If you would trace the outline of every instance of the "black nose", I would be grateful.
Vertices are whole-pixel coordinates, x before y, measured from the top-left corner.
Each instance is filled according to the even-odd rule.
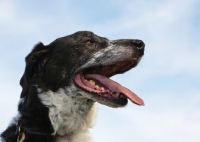
[[[140,49],[138,50],[143,49],[144,49],[145,45],[143,41],[141,40],[132,40],[132,44],[138,48],[136,49]]]

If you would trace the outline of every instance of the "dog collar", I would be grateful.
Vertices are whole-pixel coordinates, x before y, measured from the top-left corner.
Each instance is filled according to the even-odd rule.
[[[21,125],[17,127],[16,133],[17,137],[18,135],[17,142],[23,142],[25,139],[26,135],[38,135],[43,136],[56,137],[56,139],[62,139],[63,137],[65,138],[69,137],[68,138],[73,134],[71,133],[69,133],[63,136],[58,135],[54,135],[47,133],[39,132],[29,128],[22,128]]]

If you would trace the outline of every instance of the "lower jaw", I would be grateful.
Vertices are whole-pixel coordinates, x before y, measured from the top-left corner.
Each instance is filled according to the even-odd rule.
[[[111,107],[117,108],[118,107],[122,107],[126,106],[128,102],[127,98],[108,98],[110,99],[103,97],[102,97],[97,94],[88,92],[86,97],[90,98],[91,99],[96,102],[101,103],[99,104],[105,105]]]
[[[112,107],[124,107],[128,102],[127,98],[123,95],[117,96],[109,93],[114,93],[112,92],[106,93],[106,91],[103,91],[96,89],[97,90],[91,89],[87,86],[91,86],[89,87],[94,88],[94,86],[93,86],[88,83],[86,84],[88,85],[83,85],[85,84],[84,79],[82,74],[78,74],[75,78],[76,82],[75,80],[74,83],[80,90],[85,92],[85,97],[92,100],[104,105]],[[83,87],[80,87],[80,85],[81,83],[82,84],[81,86]],[[124,97],[121,97],[122,96]]]

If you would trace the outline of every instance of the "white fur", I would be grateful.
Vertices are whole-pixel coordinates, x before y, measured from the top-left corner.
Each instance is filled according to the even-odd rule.
[[[121,60],[122,55],[125,55],[124,60],[125,58],[129,59],[132,58],[133,50],[131,48],[124,46],[115,46],[117,45],[113,42],[115,41],[109,41],[109,46],[106,48],[100,50],[94,54],[92,56],[88,62],[80,67],[80,69],[83,69],[91,66],[95,66],[99,64],[100,59],[104,58],[105,59],[100,61],[102,62],[100,64],[108,65],[112,62],[119,61]],[[110,53],[105,55],[106,51],[108,53]],[[127,54],[124,54],[125,53]]]
[[[20,104],[23,104],[25,100],[25,98],[26,96],[22,98],[21,97],[19,102],[18,105]]]
[[[18,121],[21,116],[21,114],[19,112],[16,117],[14,117],[10,123],[9,127],[10,126],[14,125],[12,124],[17,125],[18,123]]]
[[[40,90],[38,96],[41,100],[43,104],[47,106],[49,109],[49,117],[51,122],[54,129],[54,135],[57,134],[63,136],[67,134],[72,133],[72,137],[71,135],[70,138],[59,138],[57,142],[92,142],[92,140],[89,134],[88,129],[92,127],[94,125],[95,121],[97,104],[95,103],[91,103],[91,105],[87,105],[87,99],[81,96],[82,97],[77,97],[73,98],[73,94],[75,96],[72,92],[74,88],[74,86],[72,87],[68,87],[71,89],[60,89],[59,91],[55,92],[50,91],[41,93]]]
[[[105,53],[106,52],[113,49],[114,45],[110,42],[109,41],[109,46],[108,47],[101,50],[100,50],[93,55],[88,62],[81,67],[82,68],[86,68],[91,65],[94,64],[96,64],[96,59],[101,58]]]
[[[58,137],[57,142],[92,142],[92,138],[90,137],[88,129],[93,126],[95,121],[94,119],[96,115],[96,105],[93,100],[89,105],[87,102],[89,97],[91,97],[90,93],[88,93],[79,89],[72,83],[66,88],[58,90],[57,92],[48,91],[43,93],[41,89],[38,89],[38,95],[44,105],[46,105],[49,109],[49,117],[51,122],[54,129],[53,135],[58,134],[64,137]],[[110,41],[108,47],[99,51],[93,55],[89,61],[80,68],[85,68],[93,65],[97,65],[99,63],[99,59],[103,58],[108,59],[100,62],[108,65],[111,61],[120,60],[122,54],[126,51],[126,55],[131,56],[132,52],[129,48],[122,48],[118,47],[118,48],[114,50],[115,45]],[[98,100],[98,102],[105,104],[112,107],[116,107],[115,105],[109,104],[103,100]],[[65,135],[72,133],[73,135],[69,137]],[[104,53],[109,51],[109,54],[106,54],[107,58],[104,55]],[[94,96],[92,99],[95,100]]]

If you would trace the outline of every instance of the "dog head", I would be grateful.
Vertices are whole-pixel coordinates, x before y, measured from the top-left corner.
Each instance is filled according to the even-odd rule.
[[[20,82],[23,89],[21,94],[21,98],[27,95],[31,86],[37,85],[41,89],[44,91],[56,91],[62,88],[67,89],[69,93],[77,97],[89,99],[111,107],[121,107],[127,105],[127,98],[137,105],[144,105],[143,101],[138,97],[133,92],[108,78],[114,75],[123,73],[135,67],[139,62],[144,53],[144,44],[141,40],[125,39],[115,40],[111,41],[105,38],[97,36],[91,32],[85,32],[78,32],[68,36],[59,38],[46,46],[41,43],[38,44],[26,58],[26,67],[25,72]]]

